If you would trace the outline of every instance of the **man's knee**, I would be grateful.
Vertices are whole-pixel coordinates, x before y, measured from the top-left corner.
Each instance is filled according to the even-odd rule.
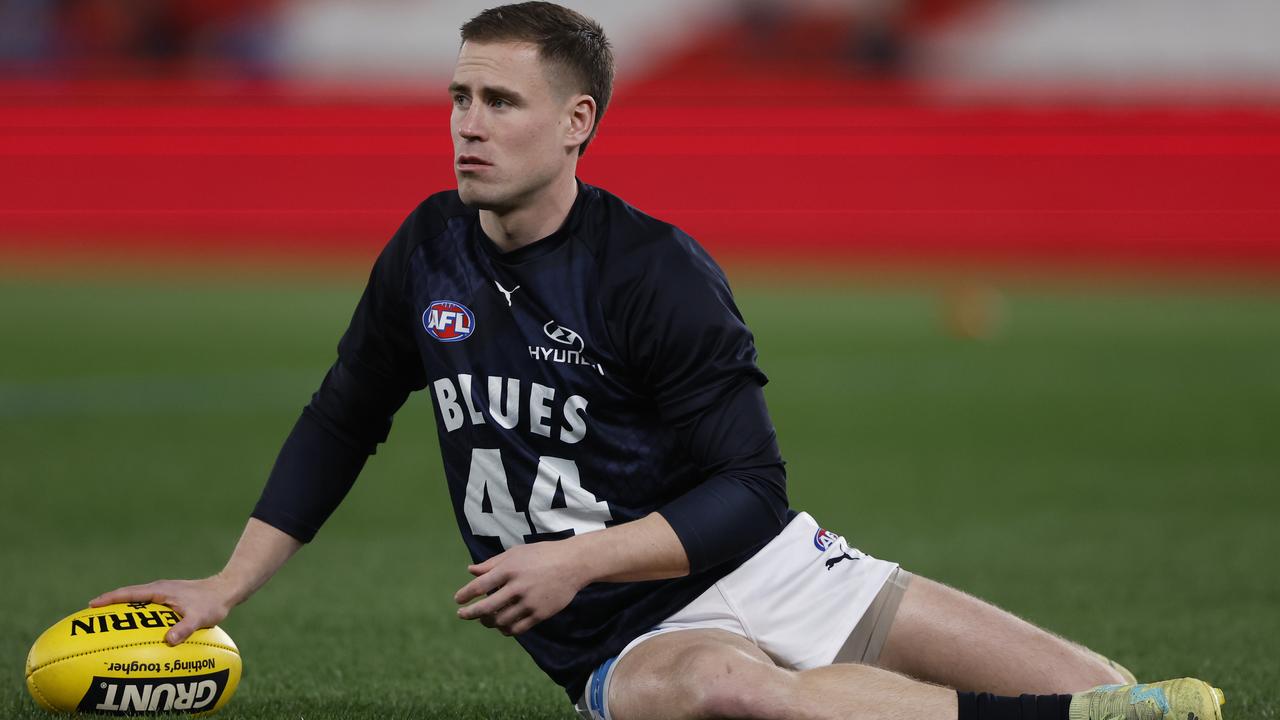
[[[789,694],[794,684],[793,674],[774,665],[762,654],[758,657],[734,647],[708,643],[698,643],[684,647],[667,649],[657,657],[648,658],[629,668],[611,693],[612,714],[623,719],[643,717],[702,718],[776,718],[789,704]]]
[[[718,650],[714,652],[692,653],[681,662],[681,677],[695,700],[694,706],[697,717],[777,717],[777,707],[786,705],[792,682],[792,675],[780,667],[754,659],[734,650]]]
[[[679,681],[683,691],[690,700],[690,708],[695,718],[778,718],[778,709],[787,706],[787,700],[793,681],[792,674],[774,665],[764,663],[731,650],[718,650],[714,652],[689,652],[676,663]]]

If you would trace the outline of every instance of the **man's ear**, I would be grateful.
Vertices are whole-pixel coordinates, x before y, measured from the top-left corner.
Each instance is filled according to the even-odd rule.
[[[565,139],[566,147],[579,147],[589,139],[595,126],[597,111],[596,101],[591,95],[576,95],[570,108],[569,124]]]

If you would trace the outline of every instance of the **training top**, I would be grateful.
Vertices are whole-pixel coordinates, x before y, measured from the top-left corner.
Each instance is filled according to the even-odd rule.
[[[691,574],[671,580],[588,584],[564,610],[516,637],[540,668],[577,700],[591,671],[635,638],[684,606],[772,539],[793,515],[787,505],[783,464],[761,390],[767,379],[757,366],[755,346],[720,268],[694,240],[675,227],[645,215],[604,190],[579,182],[577,198],[562,227],[546,238],[505,254],[482,232],[477,211],[464,205],[455,190],[430,196],[411,213],[378,258],[332,367],[286,441],[252,515],[307,543],[354,483],[367,458],[388,435],[393,415],[412,391],[427,388],[433,400],[445,475],[463,541],[477,564],[518,544],[555,540],[606,528],[659,511],[674,529],[690,560]]]

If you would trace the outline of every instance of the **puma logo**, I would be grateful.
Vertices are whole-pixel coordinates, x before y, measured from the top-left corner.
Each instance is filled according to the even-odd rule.
[[[512,294],[522,287],[518,285],[510,290],[506,290],[501,284],[496,281],[494,282],[498,290],[504,295],[509,307],[512,307]]]
[[[834,565],[844,560],[854,560],[855,558],[846,553],[842,552],[840,556],[829,559],[825,562],[826,570],[831,570]]]

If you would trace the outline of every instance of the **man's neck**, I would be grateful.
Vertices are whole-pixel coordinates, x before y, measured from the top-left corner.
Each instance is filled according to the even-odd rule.
[[[501,213],[490,210],[480,210],[479,215],[481,227],[484,232],[503,253],[518,249],[550,235],[562,226],[573,206],[578,192],[575,175],[570,173],[558,180],[527,205]]]

